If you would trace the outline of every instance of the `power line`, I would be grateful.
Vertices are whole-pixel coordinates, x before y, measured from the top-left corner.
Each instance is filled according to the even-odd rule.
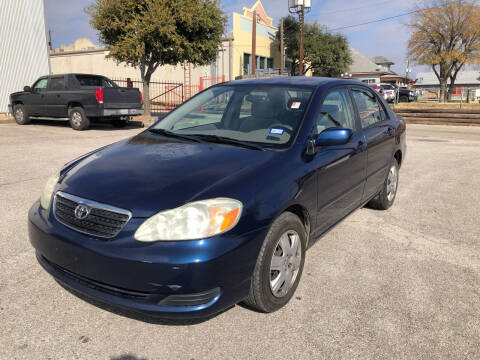
[[[375,20],[358,24],[347,26],[345,26],[333,29],[328,29],[331,31],[335,31],[342,30],[355,27],[366,25],[374,23],[386,21],[397,18],[413,14],[418,12],[425,11],[421,9],[420,10],[416,10],[401,14],[394,16],[389,17]]]

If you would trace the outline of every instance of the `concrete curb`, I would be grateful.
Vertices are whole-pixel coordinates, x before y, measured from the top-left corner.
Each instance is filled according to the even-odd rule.
[[[13,117],[7,116],[0,116],[0,124],[4,124],[15,123],[15,121]]]

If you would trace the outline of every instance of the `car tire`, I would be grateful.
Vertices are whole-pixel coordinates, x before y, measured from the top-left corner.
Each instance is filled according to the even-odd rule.
[[[407,96],[403,95],[404,96],[400,96],[399,101],[400,102],[409,102],[409,100]]]
[[[299,217],[294,214],[289,212],[285,212],[276,219],[272,225],[265,239],[259,254],[251,281],[249,296],[243,301],[246,305],[257,311],[268,313],[278,310],[288,303],[295,292],[302,275],[305,259],[306,242],[307,236],[305,227]]]
[[[116,119],[115,118],[112,122],[112,125],[117,128],[125,128],[128,124],[128,120]]]
[[[69,110],[69,114],[70,124],[72,128],[72,129],[80,131],[88,129],[90,125],[90,121],[88,117],[87,117],[83,108],[79,107],[74,107]]]
[[[381,190],[379,194],[368,203],[369,207],[380,210],[386,210],[390,208],[393,204],[395,200],[398,187],[399,169],[398,160],[394,159],[391,164],[385,180]]]
[[[14,115],[13,113],[16,122],[20,125],[25,125],[30,123],[30,120],[28,114],[25,109],[24,105],[20,104],[16,105],[15,104],[14,111]]]

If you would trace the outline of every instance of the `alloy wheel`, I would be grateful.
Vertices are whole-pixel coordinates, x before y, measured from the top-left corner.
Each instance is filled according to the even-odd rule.
[[[286,296],[296,280],[301,263],[302,257],[302,244],[299,236],[297,232],[293,230],[287,230],[280,238],[276,246],[271,260],[270,269],[270,288],[274,296],[280,298]]]
[[[387,197],[388,201],[392,201],[394,198],[396,193],[398,178],[398,172],[396,167],[392,166],[389,171],[388,177],[387,180]]]

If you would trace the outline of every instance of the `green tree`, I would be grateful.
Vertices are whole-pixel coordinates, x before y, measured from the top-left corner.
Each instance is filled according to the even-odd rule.
[[[318,23],[305,23],[304,50],[305,72],[312,69],[315,76],[335,77],[347,72],[352,60],[347,39],[343,36],[339,34],[331,34],[324,27],[320,27]],[[284,39],[286,50],[286,58],[292,62],[291,75],[296,75],[298,71],[299,57],[300,23],[294,16],[289,16],[284,18]],[[280,46],[280,31],[276,33],[275,46]]]
[[[146,114],[151,115],[150,98],[150,85],[151,77],[159,66],[168,65],[176,65],[186,61],[194,65],[206,65],[215,60],[225,27],[226,18],[223,12],[219,7],[219,0],[97,0],[85,10],[91,17],[91,24],[99,33],[99,41],[105,44],[109,51],[109,56],[119,62],[124,62],[140,70],[144,96]]]

